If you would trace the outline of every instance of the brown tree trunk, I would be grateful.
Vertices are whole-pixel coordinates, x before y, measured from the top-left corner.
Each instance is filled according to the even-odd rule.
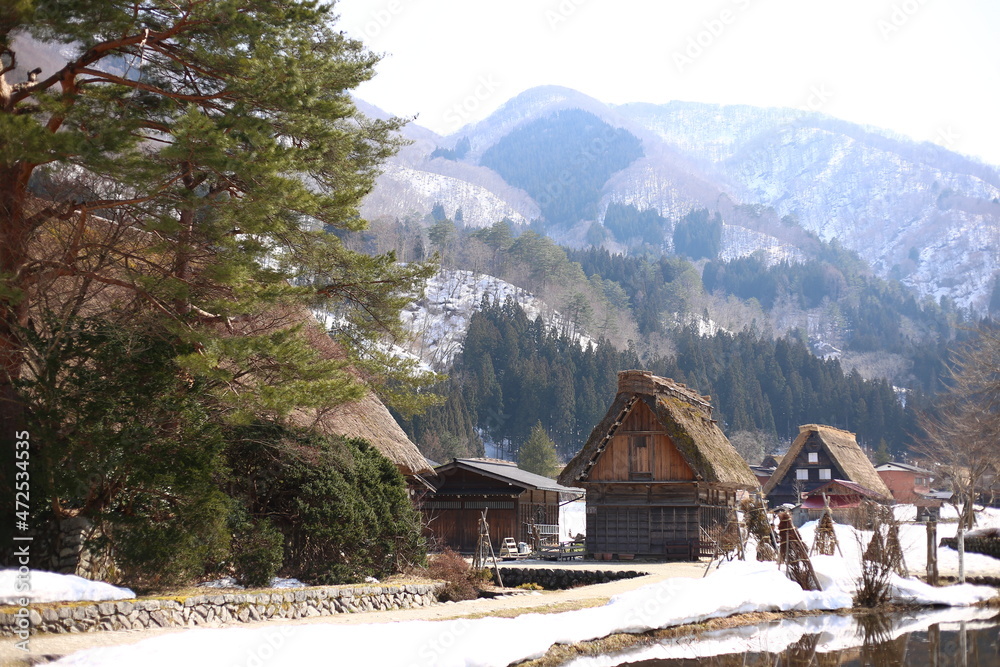
[[[21,377],[24,360],[24,352],[20,331],[27,323],[27,295],[17,290],[26,287],[18,274],[26,265],[29,232],[26,228],[25,211],[25,196],[28,170],[16,165],[0,167],[0,277],[6,278],[7,288],[0,293],[0,458],[0,492],[8,499],[14,499],[14,483],[15,442],[19,439],[16,434],[24,430],[25,422],[24,408],[14,384]],[[14,511],[14,503],[9,501],[4,505],[8,508],[0,518],[5,530],[14,525],[13,517],[6,514]]]

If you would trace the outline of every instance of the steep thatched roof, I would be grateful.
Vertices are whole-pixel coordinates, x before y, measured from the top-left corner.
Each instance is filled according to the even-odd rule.
[[[435,474],[428,462],[394,419],[386,407],[372,391],[368,390],[360,399],[306,415],[300,415],[296,421],[313,427],[325,434],[365,439],[397,466],[404,475]],[[325,359],[344,359],[344,354],[337,343],[330,338],[313,315],[303,315],[307,320],[303,331],[310,343]]]
[[[357,401],[340,405],[325,412],[315,424],[321,432],[365,439],[398,467],[403,474],[408,475],[432,473],[430,465],[394,419],[385,406],[370,390],[364,397]]]
[[[816,437],[832,459],[848,479],[884,497],[891,497],[891,493],[886,485],[858,444],[853,433],[825,425],[810,424],[800,426],[800,432],[779,466],[763,488],[763,492],[766,496],[783,480],[795,463],[805,443],[812,437]]]
[[[711,416],[710,397],[702,396],[681,384],[640,370],[620,371],[618,393],[605,417],[594,429],[585,445],[558,477],[558,482],[565,486],[576,486],[585,481],[590,470],[625,419],[636,401],[643,400],[651,410],[699,481],[722,484],[750,489],[758,487],[758,481],[746,462],[730,443]]]

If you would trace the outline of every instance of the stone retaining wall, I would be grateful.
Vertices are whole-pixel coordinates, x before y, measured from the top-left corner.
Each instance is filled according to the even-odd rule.
[[[314,617],[343,613],[423,607],[437,603],[436,593],[443,583],[392,586],[328,587],[232,594],[203,594],[184,597],[80,603],[50,603],[33,605],[28,609],[31,632],[61,633],[154,628],[158,627],[220,625],[226,623]],[[18,627],[17,608],[4,606],[0,611],[0,636],[12,636]]]
[[[589,585],[644,576],[650,573],[638,571],[615,571],[539,568],[521,568],[503,567],[499,569],[505,587],[514,587],[527,583],[537,584],[546,589],[562,589],[571,588],[576,586]]]

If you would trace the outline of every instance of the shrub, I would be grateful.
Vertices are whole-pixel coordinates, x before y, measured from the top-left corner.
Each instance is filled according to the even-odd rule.
[[[175,507],[170,511],[169,503],[161,499],[140,496],[146,506],[134,515],[118,515],[101,524],[107,537],[100,540],[105,543],[120,574],[120,581],[140,592],[162,590],[187,584],[202,574],[207,563],[218,562],[224,558],[229,548],[229,538],[225,519],[229,512],[229,501],[220,493],[208,494],[197,502]]]
[[[392,463],[364,440],[324,436],[308,431],[265,423],[234,429],[229,453],[236,488],[232,492],[241,498],[251,516],[270,516],[285,538],[284,572],[311,583],[335,584],[360,582],[369,576],[381,578],[425,562],[426,554],[419,517],[410,500],[404,479]]]
[[[872,535],[870,540],[862,551],[861,571],[854,598],[854,605],[860,607],[877,607],[888,601],[890,592],[890,580],[893,572],[902,570],[902,552],[898,538],[899,524],[890,509],[877,504],[865,503],[859,510],[864,516],[858,516],[865,521],[860,525],[871,525]],[[858,540],[862,539],[859,532]]]
[[[268,587],[282,565],[284,552],[283,545],[284,537],[270,519],[245,522],[237,532],[233,541],[232,556],[235,577],[238,582],[246,587],[257,588]]]
[[[443,601],[459,601],[477,598],[485,585],[491,578],[488,570],[473,570],[466,560],[447,547],[444,552],[432,557],[426,571],[426,577],[446,582],[445,586],[438,594],[439,599]]]

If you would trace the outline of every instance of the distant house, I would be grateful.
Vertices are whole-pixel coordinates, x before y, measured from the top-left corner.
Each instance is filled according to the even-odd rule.
[[[764,458],[760,465],[761,467],[765,468],[776,469],[780,464],[780,462],[783,456],[781,453],[777,455],[769,455]]]
[[[531,527],[536,526],[544,539],[558,542],[559,505],[580,496],[579,490],[563,487],[554,480],[519,469],[514,463],[502,460],[466,458],[453,460],[435,468],[436,476],[432,481],[435,490],[425,496],[421,505],[424,520],[432,539],[432,547],[451,549],[466,553],[474,552],[478,541],[480,516],[486,509],[491,542],[497,552],[505,537],[512,537],[517,542],[532,543]]]
[[[854,525],[858,527],[865,527],[866,517],[857,514],[857,510],[867,501],[876,503],[885,504],[889,499],[854,482],[837,479],[828,482],[805,494],[800,506],[792,511],[796,526],[800,526],[807,521],[818,520],[829,506],[834,522]]]
[[[890,491],[858,444],[853,433],[825,425],[811,424],[800,426],[800,432],[777,468],[762,489],[772,508],[786,503],[796,505],[800,503],[805,494],[833,480],[853,482],[885,500],[892,498]]]
[[[914,503],[925,498],[931,492],[932,472],[923,468],[900,462],[889,462],[876,467],[876,471],[885,483],[896,501],[902,503]]]
[[[679,559],[696,559],[701,552],[704,535],[718,532],[728,521],[740,491],[757,488],[757,481],[746,462],[732,446],[713,419],[709,399],[679,384],[644,371],[632,370],[618,373],[618,392],[603,421],[596,426],[584,446],[559,476],[560,484],[585,488],[587,511],[586,550],[592,554],[615,554],[628,557],[639,555]]]
[[[758,483],[762,488],[767,482],[776,469],[776,467],[769,467],[762,465],[751,465],[750,467],[758,481]]]
[[[886,498],[873,491],[853,482],[845,480],[832,480],[806,493],[801,505],[807,509],[823,509],[827,506],[834,510],[841,509],[853,509],[859,507],[863,501],[868,500],[876,502],[884,502]]]

